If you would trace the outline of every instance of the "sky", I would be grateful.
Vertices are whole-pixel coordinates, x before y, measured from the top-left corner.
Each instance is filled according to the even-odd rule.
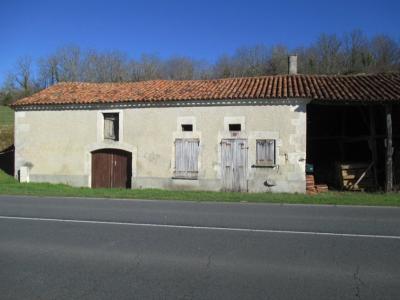
[[[201,0],[193,1],[189,0],[141,1],[115,0],[109,1],[75,0],[51,1],[31,0],[0,0],[0,85],[8,71],[13,68],[18,57],[28,55],[36,60],[53,52],[58,48],[68,45],[76,45],[84,49],[111,50],[119,50],[126,53],[133,58],[138,58],[143,53],[157,54],[163,57],[182,55],[213,62],[221,55],[233,53],[240,46],[285,44],[290,48],[309,45],[322,33],[335,33],[340,35],[355,29],[361,29],[368,36],[384,33],[400,41],[400,0],[307,0],[301,1],[279,0],[215,1]]]

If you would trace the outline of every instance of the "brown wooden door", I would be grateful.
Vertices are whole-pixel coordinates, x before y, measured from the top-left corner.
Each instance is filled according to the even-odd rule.
[[[92,152],[92,188],[131,188],[131,153],[125,151],[113,149],[103,149]]]

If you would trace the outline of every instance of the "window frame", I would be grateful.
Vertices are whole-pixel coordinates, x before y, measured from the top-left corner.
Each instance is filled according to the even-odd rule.
[[[103,140],[108,141],[112,141],[116,142],[120,141],[120,133],[121,135],[120,128],[120,113],[118,112],[102,112],[103,124],[103,132],[102,130],[103,136]],[[106,121],[110,121],[109,120],[113,122],[113,129],[115,137],[114,138],[106,136],[106,132],[105,128],[106,126]],[[115,120],[111,120],[111,116],[114,116]]]

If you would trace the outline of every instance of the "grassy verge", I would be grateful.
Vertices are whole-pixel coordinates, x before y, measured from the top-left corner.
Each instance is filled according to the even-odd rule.
[[[2,125],[8,126],[12,126],[14,123],[14,111],[10,108],[6,106],[0,105],[0,126],[4,126]]]
[[[316,204],[368,205],[385,206],[400,206],[400,194],[378,194],[356,193],[332,192],[310,196],[301,194],[292,194],[252,193],[234,193],[195,191],[178,191],[151,189],[135,189],[131,190],[123,189],[100,189],[78,188],[60,184],[36,183],[20,183],[9,176],[0,171],[0,194],[17,195],[52,196],[77,197],[121,198],[132,199],[148,199],[171,200],[203,201],[220,202],[236,202],[281,203]]]
[[[12,145],[13,144],[14,136],[14,132],[13,128],[14,122],[14,114],[13,110],[8,107],[0,105],[0,151],[5,149]]]

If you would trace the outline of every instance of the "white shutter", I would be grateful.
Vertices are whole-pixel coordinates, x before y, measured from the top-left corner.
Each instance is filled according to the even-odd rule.
[[[191,179],[197,178],[198,170],[198,162],[199,144],[199,140],[195,139],[176,139],[175,144],[175,177],[182,178],[193,178]]]
[[[105,113],[103,114],[104,122],[104,139],[118,140],[119,139],[118,134],[119,136],[119,117],[118,113]]]
[[[256,164],[262,166],[270,166],[275,165],[275,140],[269,140],[265,139],[267,140],[257,140],[256,145]]]
[[[113,120],[109,118],[105,118],[104,121],[104,138],[107,139],[115,139],[115,136],[114,131],[115,133],[114,126],[114,120]]]

